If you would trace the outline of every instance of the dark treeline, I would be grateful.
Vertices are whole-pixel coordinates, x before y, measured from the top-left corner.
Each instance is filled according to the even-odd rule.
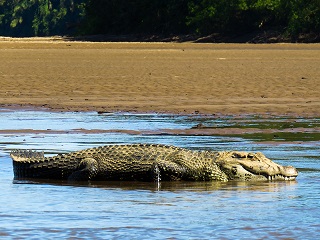
[[[11,36],[32,36],[114,34],[114,35],[135,34],[175,35],[182,34],[191,34],[202,36],[213,34],[230,35],[244,34],[259,30],[277,29],[281,33],[294,39],[299,35],[312,33],[319,36],[320,30],[320,0],[0,0],[0,35]]]

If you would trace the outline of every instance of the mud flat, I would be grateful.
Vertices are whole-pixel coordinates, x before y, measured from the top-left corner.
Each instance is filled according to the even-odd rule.
[[[183,43],[114,43],[72,42],[57,38],[14,39],[10,38],[0,38],[0,103],[2,107],[40,107],[62,111],[89,111],[112,112],[120,111],[135,112],[150,112],[188,114],[250,114],[273,115],[320,116],[320,44],[205,44]]]

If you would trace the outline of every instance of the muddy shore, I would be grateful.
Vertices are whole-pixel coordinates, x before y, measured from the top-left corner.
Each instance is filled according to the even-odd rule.
[[[151,112],[185,114],[233,115],[246,114],[273,115],[320,116],[320,44],[223,44],[167,43],[144,43],[72,42],[57,38],[44,38],[22,39],[0,38],[0,103],[2,107],[33,107],[61,111],[84,111],[111,112],[123,111],[130,112]]]

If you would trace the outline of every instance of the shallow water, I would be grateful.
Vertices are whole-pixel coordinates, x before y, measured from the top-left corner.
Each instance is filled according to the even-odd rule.
[[[227,117],[181,116],[146,114],[133,115],[129,114],[61,113],[34,111],[13,111],[3,108],[0,112],[0,182],[1,186],[0,209],[0,237],[38,239],[68,238],[77,239],[87,238],[104,239],[254,239],[316,239],[320,237],[320,143],[317,132],[310,130],[319,126],[319,119],[288,119],[280,118],[264,119],[246,116],[241,118]],[[74,185],[58,182],[13,182],[12,162],[8,155],[12,149],[19,148],[42,150],[47,154],[53,154],[113,143],[137,143],[139,142],[162,143],[195,149],[261,151],[276,162],[285,165],[294,165],[300,171],[296,182],[273,182],[251,183],[235,182],[225,183],[163,182],[159,184],[136,182],[96,182]],[[162,134],[161,129],[188,130],[200,123],[218,128],[238,127],[247,128],[257,127],[278,129],[279,133],[273,135],[273,140],[268,134],[218,135],[205,135]],[[291,126],[293,134],[296,127],[310,128],[303,137],[274,137],[283,134],[281,127],[289,122],[296,124]],[[96,129],[106,131],[82,131]]]

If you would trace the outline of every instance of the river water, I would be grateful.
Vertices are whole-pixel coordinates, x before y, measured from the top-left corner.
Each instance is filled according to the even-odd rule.
[[[272,118],[268,119],[246,116],[239,118],[231,117],[182,116],[147,114],[98,114],[94,112],[83,113],[35,111],[31,110],[17,111],[3,108],[0,112],[0,183],[1,187],[0,204],[0,238],[17,239],[162,239],[320,239],[320,146],[319,131],[313,130],[319,128],[320,122],[319,118]],[[43,151],[48,155],[77,150],[107,144],[140,143],[143,142],[169,144],[194,149],[260,151],[279,164],[296,166],[300,174],[295,182],[267,182],[255,183],[233,182],[226,183],[212,182],[164,182],[160,183],[126,182],[95,182],[79,185],[57,182],[13,182],[12,161],[8,155],[12,149],[23,148]],[[248,132],[244,134],[225,133],[220,134],[186,134],[183,130],[192,128],[200,123],[212,128],[276,129],[276,133],[268,131]]]

